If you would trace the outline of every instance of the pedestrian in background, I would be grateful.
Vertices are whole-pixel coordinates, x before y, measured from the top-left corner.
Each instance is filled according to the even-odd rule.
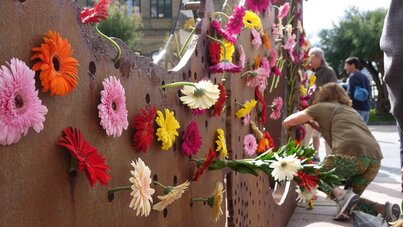
[[[352,101],[352,106],[360,115],[363,119],[366,124],[368,123],[370,107],[370,103],[371,91],[370,83],[368,79],[364,74],[360,72],[361,66],[359,59],[355,57],[350,57],[345,60],[344,68],[348,74],[350,74],[348,81],[347,92]],[[356,96],[359,92],[364,92],[360,96],[362,97]],[[366,96],[365,98],[361,98],[364,96]],[[365,95],[363,94],[366,91]],[[364,91],[361,90],[365,89]]]
[[[315,93],[321,89],[319,88],[328,83],[333,82],[337,82],[336,72],[328,65],[325,59],[324,53],[322,49],[318,48],[311,48],[309,52],[310,60],[310,66],[313,71],[316,78],[315,83],[317,87]],[[317,152],[314,157],[314,162],[319,162],[320,160],[319,156],[320,138],[321,133],[314,129],[308,124],[305,125],[306,131],[306,135],[303,142],[304,145],[307,146],[310,144],[311,138],[313,143],[313,147]],[[326,154],[330,154],[331,150],[327,143],[325,141]],[[312,98],[314,101],[315,94]],[[316,124],[314,121],[312,124]]]

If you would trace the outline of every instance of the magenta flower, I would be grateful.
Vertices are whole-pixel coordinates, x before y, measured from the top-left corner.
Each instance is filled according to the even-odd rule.
[[[266,11],[269,5],[269,0],[246,0],[246,6],[251,10],[255,12],[261,12]]]
[[[209,70],[213,73],[221,73],[226,72],[233,73],[237,73],[241,72],[242,68],[241,67],[236,65],[231,62],[228,61],[228,60],[224,60],[219,63],[215,65],[209,67]]]
[[[256,152],[258,146],[256,140],[256,138],[251,134],[249,134],[244,137],[244,147],[245,155],[249,156],[253,156]]]
[[[258,77],[258,73],[255,71],[253,72],[247,76],[246,83],[247,86],[250,87],[254,88],[255,87],[259,86],[260,82],[260,78]]]
[[[223,30],[220,24],[217,20],[213,20],[211,23],[211,24],[216,31],[224,38],[230,42],[234,44],[236,43],[236,38],[230,34]]]
[[[284,5],[280,6],[279,10],[278,19],[281,20],[288,15],[288,14],[290,7],[289,3],[287,1]]]
[[[234,12],[229,19],[227,24],[226,27],[226,32],[230,35],[236,35],[240,33],[242,29],[243,25],[243,18],[245,15],[245,7],[241,6],[242,7],[235,6],[234,11]]]
[[[196,109],[192,109],[192,114],[195,116],[200,116],[205,114],[206,110],[207,109],[203,109],[195,108]]]
[[[110,136],[118,137],[122,134],[123,130],[126,130],[128,126],[128,122],[127,118],[128,112],[126,108],[126,103],[125,92],[123,87],[118,79],[117,80],[114,76],[110,76],[104,79],[102,83],[104,88],[101,92],[101,102],[98,106],[99,112],[99,116],[101,119],[100,123],[106,131],[107,135]]]
[[[183,141],[182,146],[182,153],[187,156],[189,157],[192,155],[196,155],[201,146],[202,142],[202,138],[199,131],[197,124],[195,121],[191,121],[193,122],[190,122],[186,129],[186,131],[183,135],[182,137]]]
[[[38,134],[44,127],[43,123],[45,120],[44,115],[49,111],[42,103],[38,96],[38,90],[35,90],[35,72],[30,69],[24,62],[16,58],[11,58],[11,64],[7,63],[7,66],[2,65],[0,71],[0,144],[5,145],[16,143],[21,139],[22,135],[26,135],[31,126]]]
[[[276,76],[281,76],[282,74],[282,73],[277,66],[276,66],[272,68],[273,71]]]
[[[271,119],[275,120],[279,118],[280,118],[281,114],[281,110],[283,105],[283,101],[281,97],[278,97],[274,99],[271,106],[272,110],[272,114],[270,116]]]
[[[252,45],[253,45],[255,49],[257,49],[261,46],[262,42],[259,32],[255,29],[252,29],[251,33],[253,38],[252,41]]]

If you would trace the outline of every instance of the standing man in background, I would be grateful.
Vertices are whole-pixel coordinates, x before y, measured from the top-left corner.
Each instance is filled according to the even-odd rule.
[[[333,82],[337,82],[336,72],[331,68],[330,68],[325,60],[325,58],[323,50],[319,48],[311,48],[309,52],[310,60],[310,65],[316,77],[316,81],[315,83],[317,87],[315,94],[319,91],[322,86],[328,83]],[[318,155],[320,143],[320,132],[313,129],[310,125],[306,124],[306,129],[307,133],[303,142],[304,145],[309,145],[312,137],[313,147],[317,152],[314,157],[314,161],[319,161],[319,155]],[[326,148],[326,154],[329,154],[331,151],[330,147],[325,142]],[[311,98],[314,100],[314,97]]]
[[[361,68],[359,60],[357,57],[350,57],[345,60],[345,64],[344,68],[350,76],[348,80],[347,92],[353,102],[352,101],[352,106],[360,115],[363,119],[366,124],[368,123],[370,107],[370,103],[371,91],[370,83],[367,77],[362,73],[358,70]],[[365,100],[357,100],[355,97],[355,93],[359,88],[359,87],[363,88],[368,92],[367,96]]]
[[[403,48],[403,3],[399,0],[391,0],[390,7],[385,19],[384,26],[380,42],[381,49],[384,53],[384,59],[385,73],[384,80],[388,89],[391,106],[391,110],[398,123],[400,140],[400,150],[401,172],[402,178],[401,187],[403,192],[403,141],[402,129],[403,125]]]

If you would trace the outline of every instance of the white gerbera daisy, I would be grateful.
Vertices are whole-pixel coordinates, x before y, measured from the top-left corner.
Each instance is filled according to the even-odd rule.
[[[300,203],[305,203],[312,199],[316,194],[317,192],[317,187],[311,189],[311,191],[305,190],[307,189],[302,189],[302,191],[300,187],[296,187],[298,188],[295,190],[298,194],[298,196],[296,200]]]
[[[192,109],[208,109],[216,103],[219,97],[220,90],[218,89],[218,85],[214,85],[211,81],[207,80],[203,80],[197,83],[194,83],[194,86],[186,85],[181,89],[181,93],[185,96],[180,97],[181,101]]]
[[[277,180],[281,181],[288,180],[292,180],[295,175],[296,175],[298,170],[302,168],[303,168],[299,159],[295,157],[295,154],[290,156],[283,157],[279,157],[277,153],[276,152],[275,157],[277,161],[272,163],[272,164],[268,167],[273,168],[272,175],[276,181]]]

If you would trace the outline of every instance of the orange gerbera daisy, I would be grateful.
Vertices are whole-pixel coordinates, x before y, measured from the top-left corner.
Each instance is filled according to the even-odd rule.
[[[73,52],[70,44],[67,39],[62,39],[59,33],[50,31],[43,36],[44,43],[42,43],[40,47],[36,47],[31,50],[35,52],[31,58],[31,60],[38,59],[40,60],[31,68],[35,71],[41,70],[40,77],[42,86],[42,90],[44,93],[50,90],[52,96],[55,94],[61,96],[67,95],[77,85],[78,75],[77,66],[79,65],[76,59],[71,56]]]

